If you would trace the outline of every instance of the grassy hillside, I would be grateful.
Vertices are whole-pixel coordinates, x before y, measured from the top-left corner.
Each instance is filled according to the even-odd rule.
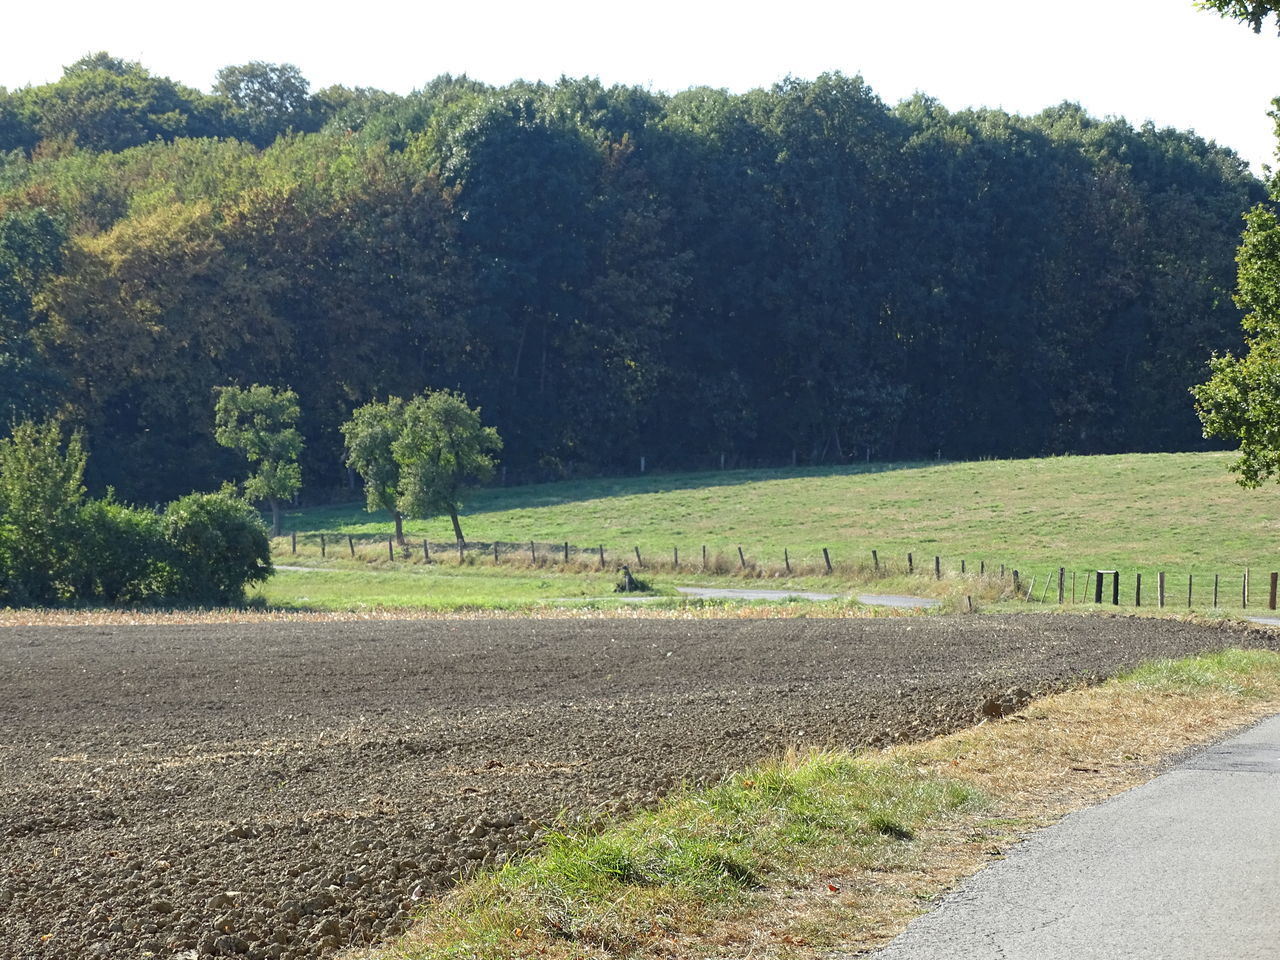
[[[870,550],[899,565],[911,550],[920,563],[939,553],[947,564],[984,559],[1032,569],[1051,566],[1149,568],[1224,574],[1247,565],[1259,570],[1280,564],[1280,493],[1274,486],[1254,491],[1241,489],[1227,469],[1231,453],[1100,456],[944,464],[881,464],[868,467],[665,475],[549,484],[476,492],[462,522],[468,540],[562,542],[590,548],[602,542],[614,557],[637,546],[648,556],[670,557],[673,546],[693,560],[703,544],[736,557],[736,546],[762,562],[781,562],[784,546],[794,558],[817,558],[825,545],[837,559],[870,561]],[[301,511],[288,516],[287,526],[300,532],[331,531],[374,537],[387,535],[390,519],[352,506]],[[447,519],[408,523],[411,536],[445,542],[452,538]]]

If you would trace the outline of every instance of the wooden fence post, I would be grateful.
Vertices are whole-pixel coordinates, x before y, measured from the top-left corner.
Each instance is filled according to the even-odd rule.
[[[966,560],[962,558],[960,562],[960,571],[962,576],[967,573],[967,569]]]
[[[980,560],[980,577],[986,577],[985,570],[985,559]]]
[[[673,565],[675,569],[679,569],[679,560],[678,545],[673,548]]]
[[[880,568],[878,557],[878,553],[876,549],[874,549],[870,552],[872,552],[873,563],[873,567],[874,571],[878,573]]]
[[[1163,570],[1158,573],[1158,607],[1162,608],[1165,606],[1166,594],[1166,576]]]
[[[430,559],[429,544],[427,539],[423,539],[423,549],[424,563],[430,563]]]
[[[1280,576],[1277,572],[1272,572],[1270,582],[1269,610],[1277,610],[1277,592],[1278,580]]]
[[[1118,569],[1112,572],[1113,579],[1112,596],[1112,604],[1115,606],[1119,606],[1120,582],[1119,570]]]
[[[1034,590],[1035,583],[1037,578],[1033,574],[1033,576],[1024,598],[1026,601],[1030,601],[1032,595]]]
[[[740,569],[745,569],[745,558],[742,547],[738,545],[737,550],[740,560]]]
[[[1002,563],[1000,566],[1000,579],[1004,581],[1006,574],[1006,569],[1005,564]]]
[[[941,574],[940,557],[935,554],[934,563],[935,579],[940,580],[941,578]]]
[[[702,553],[702,570],[706,571],[705,570],[707,565],[707,548],[705,544],[703,544],[701,549]]]
[[[909,552],[907,555],[908,565],[908,573],[910,574],[914,573],[913,555]]]
[[[642,568],[644,566],[641,558],[641,554],[637,544],[634,549],[638,567]]]
[[[1015,568],[1012,572],[1013,588],[1015,596],[1020,592],[1020,584],[1019,571]],[[1003,578],[1003,564],[1002,566],[1002,580]]]
[[[789,550],[786,548],[784,548],[784,562],[786,570],[789,575],[792,573],[792,570],[789,559]]]
[[[1214,578],[1213,601],[1213,607],[1215,610],[1218,606],[1219,598],[1219,574],[1215,574]]]
[[[824,547],[822,551],[823,553],[827,573],[829,574],[833,572],[832,562],[829,555],[828,548]]]
[[[348,541],[350,554],[353,559],[355,556],[354,541],[352,535],[347,536]]]
[[[564,563],[567,564],[569,563],[569,544],[566,540],[563,545],[563,551]]]
[[[325,534],[321,532],[320,537],[320,541],[322,557],[323,559],[326,555],[326,541]]]
[[[493,541],[493,557],[495,565],[499,563],[499,546],[497,541]]]
[[[1060,566],[1058,574],[1058,605],[1064,605],[1065,601],[1065,568]]]
[[[1103,573],[1100,571],[1095,571],[1095,603],[1100,605],[1102,602],[1103,578]]]
[[[532,563],[536,564],[537,560],[535,543],[532,539],[530,542],[531,562]]]
[[[1142,576],[1140,571],[1135,576],[1135,607],[1141,607],[1141,592]]]
[[[292,553],[296,555],[297,549],[297,534],[296,530],[291,533],[291,545]]]
[[[1187,605],[1188,609],[1192,608],[1193,592],[1193,575],[1189,573],[1188,580]]]
[[[388,540],[388,545],[389,561],[394,562],[394,543],[393,538],[389,537]]]
[[[1052,584],[1052,574],[1046,576],[1046,582],[1039,602],[1044,603],[1047,597],[1048,592]]]
[[[603,545],[599,545],[599,568],[604,570],[605,562],[605,550]]]
[[[1248,582],[1249,578],[1248,571],[1248,567],[1245,567],[1242,582],[1242,609],[1247,609],[1248,601],[1248,590],[1249,586]]]

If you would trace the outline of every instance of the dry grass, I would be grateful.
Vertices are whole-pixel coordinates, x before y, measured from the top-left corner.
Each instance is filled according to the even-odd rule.
[[[491,875],[448,896],[423,927],[399,943],[356,956],[419,958],[467,957],[594,958],[715,958],[719,960],[829,960],[859,956],[883,946],[943,893],[1018,842],[1022,835],[1147,780],[1186,749],[1214,740],[1280,708],[1280,655],[1264,652],[1230,651],[1141,669],[1129,677],[1047,698],[1014,715],[926,743],[896,746],[858,760],[829,755],[814,758],[826,764],[860,764],[886,788],[914,792],[923,784],[952,784],[982,801],[940,805],[922,821],[910,819],[909,841],[873,846],[839,841],[784,846],[785,857],[772,850],[759,886],[736,897],[701,899],[676,883],[674,899],[667,887],[643,885],[604,896],[609,931],[626,931],[627,936],[560,937],[523,924],[539,914],[528,900],[530,884],[504,885]],[[648,844],[656,839],[646,824],[631,822],[621,828]],[[779,770],[804,770],[809,758],[790,756],[778,762]],[[673,837],[693,829],[677,819],[663,827]],[[754,783],[739,776],[717,790]],[[561,868],[571,874],[581,867],[571,856]],[[893,810],[894,794],[880,794]],[[534,873],[545,866],[535,858]]]
[[[989,801],[985,809],[939,822],[920,835],[913,856],[890,869],[832,870],[763,891],[747,911],[724,918],[695,938],[672,941],[665,953],[670,956],[796,960],[829,960],[835,948],[841,957],[859,956],[883,947],[915,917],[928,910],[940,895],[1006,852],[1026,834],[1148,780],[1185,750],[1214,741],[1280,709],[1280,686],[1273,671],[1230,689],[1209,685],[1193,691],[1127,680],[1074,691],[1033,703],[1021,713],[925,743],[890,747],[884,754],[925,772],[953,776],[977,788]]]
[[[0,628],[38,626],[174,625],[277,622],[330,622],[404,620],[656,619],[671,620],[828,618],[859,619],[924,616],[924,611],[908,608],[871,608],[849,601],[778,603],[724,603],[672,600],[673,607],[641,603],[614,606],[560,605],[545,603],[514,610],[473,609],[432,610],[419,607],[377,607],[360,610],[316,610],[227,608],[200,610],[153,610],[0,608]]]

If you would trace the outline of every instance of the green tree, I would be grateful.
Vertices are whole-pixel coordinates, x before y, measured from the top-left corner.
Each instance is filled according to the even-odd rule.
[[[403,434],[405,418],[405,402],[397,397],[389,397],[386,402],[373,401],[354,410],[350,419],[341,426],[346,446],[346,463],[360,474],[364,482],[368,511],[386,510],[394,517],[396,542],[404,545],[403,514],[399,505],[401,490],[401,468],[393,453],[393,445]]]
[[[231,103],[231,120],[243,137],[261,146],[269,145],[281,134],[291,130],[300,132],[314,129],[318,126],[313,115],[308,82],[297,67],[287,63],[280,64],[252,61],[246,64],[225,67],[218,71],[213,91]]]
[[[1192,389],[1206,436],[1219,436],[1240,441],[1240,458],[1231,465],[1243,486],[1256,487],[1280,470],[1280,222],[1272,210],[1259,206],[1246,216],[1247,230],[1236,260],[1239,267],[1237,301],[1247,312],[1243,324],[1247,339],[1245,356],[1215,355],[1210,362],[1212,378]]]
[[[465,541],[458,517],[464,491],[469,486],[485,482],[492,478],[495,465],[494,455],[502,449],[502,442],[495,428],[482,425],[479,408],[468,407],[465,396],[445,389],[415,397],[405,405],[402,433],[392,444],[392,453],[401,470],[401,490],[398,500],[400,511],[409,516],[421,518],[449,514],[457,541]]]
[[[1215,10],[1225,17],[1248,23],[1255,32],[1260,32],[1263,24],[1270,15],[1275,14],[1280,18],[1280,4],[1271,0],[1202,0],[1196,5],[1204,9]]]
[[[86,458],[80,435],[74,432],[63,446],[61,426],[51,421],[41,424],[26,422],[16,425],[10,437],[0,440],[0,597],[7,602],[50,605],[69,598],[77,541],[77,520],[85,495],[83,480]]]
[[[301,472],[297,461],[303,446],[302,436],[296,428],[299,415],[298,397],[294,391],[255,384],[247,389],[231,386],[216,388],[215,438],[219,444],[240,451],[257,469],[244,483],[245,496],[251,499],[268,501],[272,511],[272,537],[281,534],[281,501],[292,497],[301,487]]]

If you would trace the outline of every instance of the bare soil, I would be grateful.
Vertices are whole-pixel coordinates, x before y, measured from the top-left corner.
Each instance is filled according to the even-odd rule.
[[[563,817],[590,821],[652,801],[681,782],[704,782],[792,744],[872,745],[931,736],[972,723],[1014,688],[1040,694],[1103,676],[1144,660],[1236,646],[1277,647],[1275,632],[1151,620],[1019,615],[1002,617],[755,621],[439,621],[9,628],[0,631],[0,958],[239,956],[309,958],[402,931],[420,902],[477,866],[495,864],[536,844],[543,827]]]

